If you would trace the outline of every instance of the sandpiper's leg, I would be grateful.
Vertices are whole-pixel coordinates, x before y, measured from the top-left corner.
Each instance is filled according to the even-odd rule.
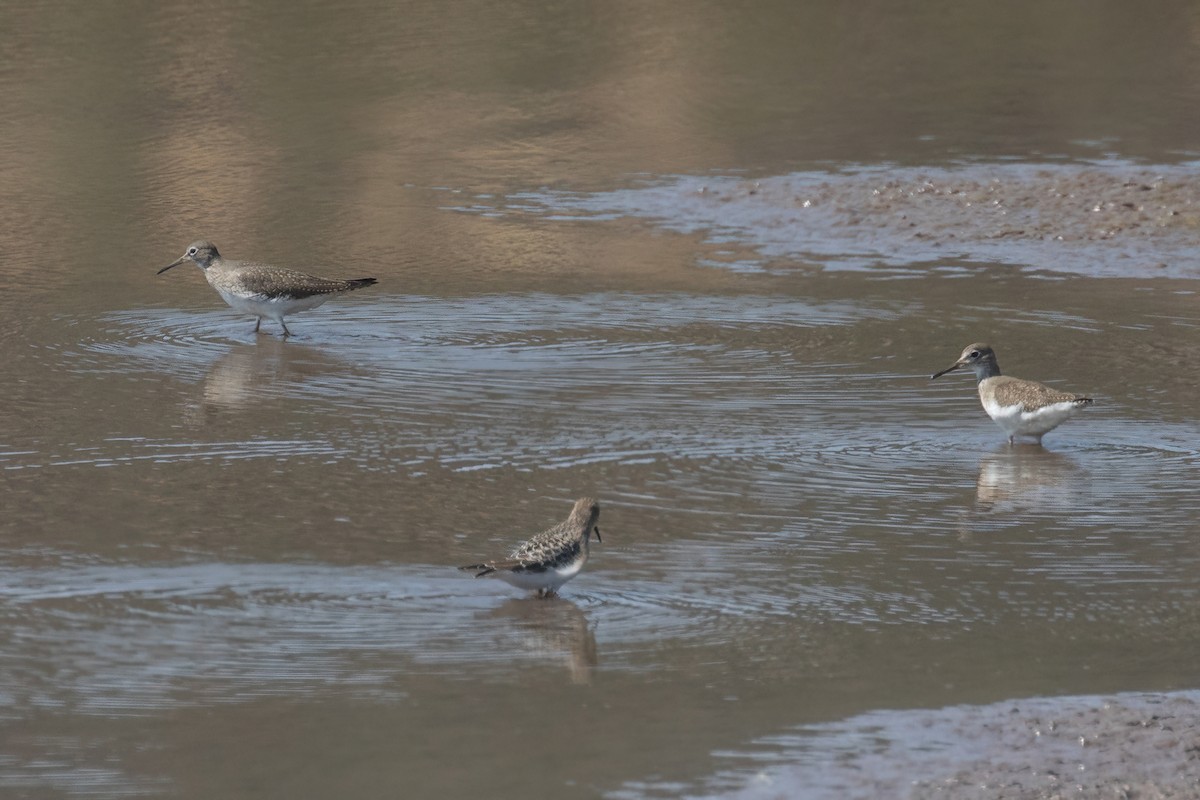
[[[282,318],[281,317],[280,322],[283,329],[285,338],[291,336],[290,332]]]
[[[1008,438],[1008,443],[1011,447],[1015,445],[1015,435],[1010,435]]]
[[[261,317],[257,317],[256,320],[256,326],[254,330],[255,333],[259,333],[262,319]]]

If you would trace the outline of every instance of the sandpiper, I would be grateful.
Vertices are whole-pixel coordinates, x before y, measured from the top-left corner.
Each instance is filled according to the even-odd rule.
[[[1042,437],[1067,419],[1078,409],[1094,403],[1092,399],[1078,394],[1063,392],[1033,381],[1002,375],[993,348],[985,343],[973,343],[965,348],[957,361],[949,367],[932,375],[930,380],[960,368],[967,368],[974,372],[978,382],[978,391],[984,411],[1007,433],[1009,443],[1013,444],[1017,436],[1033,436],[1040,445]]]
[[[213,243],[201,240],[192,243],[180,258],[159,270],[158,275],[190,260],[202,269],[208,282],[233,309],[258,317],[254,333],[259,332],[262,319],[269,318],[279,322],[286,337],[291,335],[283,319],[287,315],[317,307],[336,295],[375,284],[376,278],[341,280],[320,278],[296,271],[264,264],[223,259]]]
[[[594,530],[598,543],[601,539],[597,524],[600,511],[598,502],[594,498],[587,497],[577,500],[569,517],[563,522],[534,536],[511,552],[507,558],[459,567],[459,569],[477,571],[476,578],[493,574],[517,588],[536,591],[539,597],[552,597],[562,585],[581,571],[589,556],[590,535]]]

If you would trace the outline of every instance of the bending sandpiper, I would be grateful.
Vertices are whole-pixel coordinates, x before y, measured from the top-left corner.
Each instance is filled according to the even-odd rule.
[[[562,585],[581,571],[588,558],[590,537],[593,531],[599,543],[601,539],[597,524],[600,511],[598,502],[594,498],[587,497],[577,500],[569,517],[563,522],[531,538],[517,547],[507,558],[459,567],[459,569],[477,571],[476,578],[493,574],[517,588],[536,591],[539,597],[552,597]]]
[[[283,319],[287,315],[317,307],[336,295],[375,284],[376,278],[341,280],[320,278],[296,271],[264,264],[223,259],[213,243],[201,240],[192,243],[180,258],[159,270],[158,275],[190,260],[202,269],[208,282],[233,309],[257,317],[255,333],[259,332],[262,319],[268,318],[279,322],[286,337],[291,335]]]
[[[986,412],[1007,434],[1009,443],[1014,444],[1016,436],[1033,436],[1040,445],[1043,435],[1061,424],[1078,409],[1093,404],[1093,399],[1078,394],[1062,392],[1036,382],[1002,375],[993,348],[983,343],[973,343],[965,348],[957,361],[949,367],[932,375],[930,381],[959,368],[966,368],[975,372],[981,404]]]

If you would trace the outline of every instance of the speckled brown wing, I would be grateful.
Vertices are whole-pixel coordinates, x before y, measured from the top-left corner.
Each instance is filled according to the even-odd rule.
[[[514,571],[543,572],[556,567],[564,566],[573,562],[577,559],[583,546],[579,542],[556,551],[548,552],[536,557],[514,558],[488,562],[484,564],[463,566],[458,569],[464,570],[479,570],[478,577],[497,571]]]
[[[581,548],[577,537],[566,523],[561,523],[532,537],[513,550],[505,560],[493,562],[497,569],[518,569],[543,570],[553,566],[563,560],[572,560]]]
[[[239,270],[236,277],[242,291],[270,299],[284,298],[291,299],[301,299],[318,295],[334,294],[372,285],[378,281],[374,278],[339,280],[320,278],[292,270],[255,264]]]
[[[513,553],[506,562],[508,569],[523,569],[533,571],[541,571],[571,563],[578,557],[582,548],[582,541],[577,536],[555,536],[540,540],[530,540]]]
[[[463,570],[478,570],[477,578],[496,571],[527,570],[533,572],[540,572],[575,560],[583,546],[578,536],[573,534],[571,526],[564,522],[532,537],[512,551],[507,558],[458,567]]]
[[[1073,393],[1062,392],[1036,382],[1018,379],[1007,376],[998,376],[990,379],[994,400],[1001,406],[1010,406],[1019,405],[1026,411],[1032,411],[1058,403],[1073,402],[1079,405],[1087,405],[1093,402],[1091,398]]]

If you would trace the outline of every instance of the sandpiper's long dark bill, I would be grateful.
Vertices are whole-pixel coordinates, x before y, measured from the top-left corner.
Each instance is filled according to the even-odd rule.
[[[334,296],[375,284],[375,278],[341,280],[316,277],[297,271],[264,264],[223,259],[213,243],[201,240],[192,243],[180,258],[159,270],[157,274],[161,274],[179,265],[190,261],[202,269],[208,282],[233,309],[258,317],[254,332],[259,332],[262,319],[267,318],[277,321],[283,329],[285,337],[291,334],[284,321],[285,316],[319,306]]]
[[[536,591],[539,597],[553,596],[561,586],[581,571],[589,556],[589,544],[592,533],[601,541],[598,519],[600,512],[598,501],[586,496],[576,501],[570,516],[563,522],[531,538],[514,549],[506,558],[458,567],[462,570],[476,571],[475,578],[493,575],[520,589]]]
[[[1036,382],[1002,375],[993,348],[983,343],[973,343],[965,348],[957,361],[949,367],[931,375],[930,381],[962,367],[973,371],[978,382],[978,391],[983,409],[1006,432],[1010,445],[1019,436],[1033,436],[1039,444],[1043,435],[1061,424],[1077,410],[1093,403],[1092,399],[1082,395],[1060,391]]]

